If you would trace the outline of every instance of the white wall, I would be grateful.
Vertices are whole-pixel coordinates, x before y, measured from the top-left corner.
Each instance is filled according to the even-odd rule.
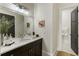
[[[24,34],[24,17],[21,15],[14,12],[11,12],[13,11],[6,8],[0,6],[0,13],[2,13],[10,15],[15,16],[15,35],[16,37],[20,37],[20,34]]]
[[[49,4],[45,3],[47,4],[42,3],[40,4],[35,4],[34,15],[34,20],[35,28],[35,32],[41,36],[42,38],[43,36],[43,53],[45,53],[47,55],[54,55],[55,51],[56,53],[57,47],[57,41],[58,37],[59,23],[59,19],[58,21],[59,17],[59,9],[58,4]],[[40,28],[38,25],[38,22],[41,20],[45,20],[45,27],[44,28]]]
[[[59,15],[60,17],[59,12],[59,4],[55,3],[57,4],[53,4],[53,14],[52,12],[53,16],[53,20],[52,18],[53,22],[53,30],[52,35],[53,33],[52,37],[53,35],[53,41],[52,39],[53,44],[52,49],[54,50],[52,52],[56,53],[58,45],[59,40],[58,42],[59,38],[58,35],[59,37]]]
[[[78,13],[78,52],[79,50],[79,11]]]
[[[51,53],[51,48],[52,50],[51,45],[52,45],[51,42],[51,34],[50,33],[52,29],[52,25],[51,27],[52,23],[51,24],[52,20],[52,4],[35,4],[34,7],[35,5],[34,14],[34,19],[35,29],[35,33],[41,35],[39,36],[43,37],[43,52],[51,54],[49,53]],[[40,20],[45,20],[45,27],[41,28],[38,26],[38,24]]]

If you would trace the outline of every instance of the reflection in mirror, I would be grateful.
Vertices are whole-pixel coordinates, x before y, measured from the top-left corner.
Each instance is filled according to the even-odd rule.
[[[0,18],[1,22],[0,26],[1,24],[1,34],[5,36],[7,35],[9,36],[12,35],[10,36],[15,37],[15,26],[14,22],[15,24],[14,19],[15,19],[14,16],[9,15],[0,13]]]
[[[2,42],[4,38],[6,36],[7,37],[6,40],[7,40],[9,36],[15,37],[15,27],[14,20],[14,16],[12,16],[5,14],[0,13],[0,18],[1,24],[0,22],[1,27],[0,25],[1,31],[0,30],[1,35]],[[4,43],[2,43],[2,44],[3,44]]]
[[[1,34],[0,38],[1,42],[0,40],[2,46],[3,45],[7,45],[5,46],[12,44],[14,39],[14,41],[18,40],[18,38],[21,39],[28,39],[29,38],[30,40],[30,35],[31,37],[34,31],[34,27],[33,29],[34,26],[34,24],[33,21],[34,23],[33,16],[33,15],[26,14],[27,11],[29,13],[27,10],[19,9],[19,7],[14,7],[15,6],[16,4],[14,6],[12,5],[14,4],[10,5],[12,4],[7,4],[3,5],[5,4],[0,4],[0,36]],[[18,8],[18,10],[13,10],[16,8]],[[10,7],[12,6],[13,6],[13,7]]]

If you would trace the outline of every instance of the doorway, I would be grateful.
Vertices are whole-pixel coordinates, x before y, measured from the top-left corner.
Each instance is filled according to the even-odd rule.
[[[78,12],[78,8],[74,7],[76,8],[72,7],[68,8],[70,7],[62,9],[61,14],[61,27],[60,31],[61,35],[60,33],[61,39],[61,50],[72,53],[78,54],[78,35],[77,37],[78,33],[78,14],[77,10]],[[74,25],[73,20],[75,20],[76,23]],[[73,15],[72,16],[72,14],[73,14]],[[74,19],[73,18],[74,16]],[[74,29],[76,30],[73,30]],[[73,35],[74,35],[74,36],[73,37]],[[74,37],[76,38],[73,38]]]

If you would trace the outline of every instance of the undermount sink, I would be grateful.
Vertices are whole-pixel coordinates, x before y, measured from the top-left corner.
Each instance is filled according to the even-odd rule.
[[[15,43],[15,41],[11,40],[4,40],[3,42],[3,46],[9,46]]]
[[[30,37],[26,38],[28,37],[24,38],[13,38],[6,40],[3,41],[3,46],[10,46],[14,44],[19,44],[17,43],[22,42],[26,40],[27,41],[32,40],[32,38]]]
[[[3,41],[3,46],[10,46],[14,44],[17,44],[24,41],[28,41],[33,39],[37,37],[26,35],[22,38],[15,38],[17,37],[13,38],[10,38],[6,40]]]

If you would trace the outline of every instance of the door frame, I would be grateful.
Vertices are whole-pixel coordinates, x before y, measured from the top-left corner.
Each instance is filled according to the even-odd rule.
[[[62,24],[62,11],[64,10],[73,9],[71,10],[75,9],[76,6],[77,6],[79,5],[75,5],[73,6],[68,6],[60,7],[59,10],[59,36],[58,45],[58,49],[61,50],[62,50],[63,46],[63,42],[62,38],[61,34],[62,36],[61,32]]]

